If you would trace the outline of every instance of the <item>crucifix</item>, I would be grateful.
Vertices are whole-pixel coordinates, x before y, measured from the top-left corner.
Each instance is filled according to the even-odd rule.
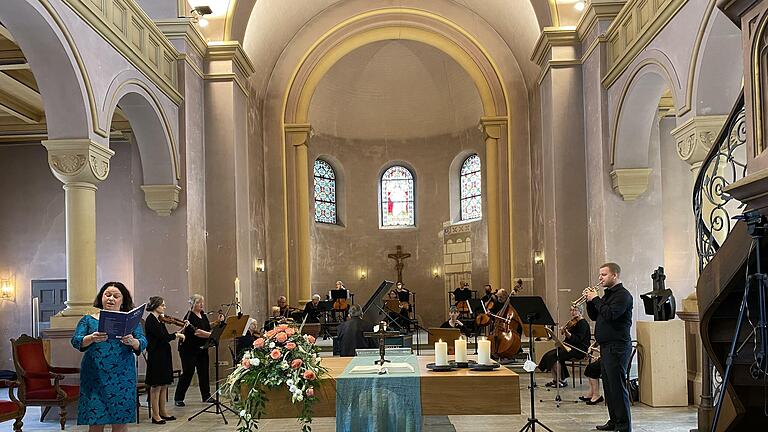
[[[403,261],[412,255],[409,253],[402,253],[402,245],[396,245],[396,253],[387,255],[389,259],[393,259],[396,263],[395,268],[397,271],[397,282],[402,283],[403,280],[402,275],[402,271],[404,267],[404,263]]]

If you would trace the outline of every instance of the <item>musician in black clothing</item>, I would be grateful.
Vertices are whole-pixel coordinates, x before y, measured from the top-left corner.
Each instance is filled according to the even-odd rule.
[[[314,294],[312,297],[312,301],[306,304],[304,308],[304,313],[306,317],[306,323],[320,323],[320,319],[321,311],[319,307],[320,299],[320,295]]]
[[[481,299],[484,304],[487,304],[489,300],[493,299],[495,303],[495,296],[493,292],[492,293],[492,288],[490,284],[486,284],[484,287],[484,294]]]
[[[472,298],[470,287],[468,282],[463,282],[462,285],[454,290],[454,299],[458,302],[463,300],[467,300]]]
[[[269,318],[265,322],[263,330],[266,332],[273,329],[280,321],[284,319],[280,314],[280,308],[277,306],[272,306],[271,310],[271,314]]]
[[[449,320],[446,321],[439,327],[444,328],[458,328],[462,334],[467,335],[469,332],[467,328],[458,318],[460,314],[456,306],[451,306],[449,310]]]
[[[377,343],[370,338],[364,336],[364,332],[373,332],[373,325],[367,322],[362,319],[362,308],[358,305],[351,305],[349,312],[349,319],[338,326],[337,332],[338,332],[337,340],[340,356],[355,356],[357,348],[373,348],[377,347]]]
[[[580,306],[571,306],[570,311],[572,319],[569,322],[563,329],[564,342],[571,350],[567,351],[563,349],[554,349],[549,351],[543,355],[539,363],[538,367],[542,372],[552,371],[553,377],[552,382],[546,384],[547,387],[567,387],[567,380],[569,376],[569,372],[565,362],[571,360],[579,360],[585,358],[587,350],[590,344],[591,332],[589,325],[582,317],[582,312]]]
[[[491,313],[495,314],[499,314],[504,307],[509,297],[509,295],[505,289],[500,289],[495,293],[496,300],[493,306],[490,311]]]
[[[250,323],[245,335],[236,338],[236,350],[237,354],[236,356],[238,360],[242,359],[244,353],[248,350],[253,349],[253,343],[257,338],[261,336],[257,322],[255,319],[248,320]]]
[[[601,265],[599,272],[600,285],[606,289],[603,297],[599,297],[597,292],[588,288],[583,293],[587,299],[587,311],[590,318],[596,322],[595,331],[596,342],[600,345],[601,361],[601,370],[606,402],[609,413],[609,422],[596,428],[600,430],[630,432],[631,428],[631,420],[629,395],[625,379],[631,353],[631,343],[630,330],[632,322],[633,297],[620,281],[620,266],[614,262]]]
[[[151,296],[148,301],[146,309],[149,313],[145,322],[145,331],[148,342],[146,351],[147,355],[147,365],[145,379],[145,384],[150,387],[150,397],[152,422],[156,424],[163,424],[168,420],[175,420],[175,417],[168,414],[165,405],[168,387],[173,381],[173,372],[170,342],[176,339],[183,341],[186,336],[182,333],[169,333],[165,324],[161,322],[161,318],[165,312],[166,306],[163,298],[158,296]]]
[[[197,371],[199,384],[202,401],[208,401],[211,397],[209,381],[209,358],[206,343],[211,334],[211,325],[204,310],[204,297],[195,293],[189,300],[191,307],[190,311],[186,314],[185,319],[189,321],[189,325],[184,329],[185,341],[179,344],[179,349],[182,366],[182,374],[175,392],[174,398],[176,406],[185,406],[184,399],[196,369]]]

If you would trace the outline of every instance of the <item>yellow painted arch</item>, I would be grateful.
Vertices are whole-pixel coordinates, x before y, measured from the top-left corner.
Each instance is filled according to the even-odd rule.
[[[485,116],[496,116],[497,112],[492,90],[483,72],[471,56],[462,48],[444,35],[429,30],[402,25],[376,28],[359,33],[344,40],[327,52],[311,71],[302,87],[298,98],[294,123],[306,123],[308,119],[311,99],[320,81],[333,65],[346,55],[358,48],[374,42],[386,40],[407,40],[419,42],[432,46],[448,55],[464,69],[473,81],[478,91]]]

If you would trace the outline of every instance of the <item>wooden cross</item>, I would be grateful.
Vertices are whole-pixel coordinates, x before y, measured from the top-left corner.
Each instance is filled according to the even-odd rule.
[[[392,259],[396,261],[395,269],[397,270],[397,282],[401,283],[403,282],[402,275],[402,271],[404,267],[404,263],[403,261],[412,255],[409,253],[402,253],[402,245],[396,245],[396,253],[387,255],[389,259]]]

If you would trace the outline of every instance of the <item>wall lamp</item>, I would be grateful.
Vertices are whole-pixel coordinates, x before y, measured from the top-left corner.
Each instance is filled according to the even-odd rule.
[[[260,258],[256,258],[258,259],[255,259],[254,268],[256,272],[264,272],[265,270],[265,260]]]
[[[543,251],[534,251],[534,264],[543,264],[544,262],[544,255]]]
[[[433,267],[432,274],[433,278],[438,279],[440,278],[440,271],[439,267],[435,267],[434,269]]]
[[[212,14],[212,10],[209,6],[205,5],[200,5],[202,6],[197,6],[193,8],[191,12],[192,16],[194,22],[197,22],[200,27],[206,27],[208,24],[208,20],[203,17],[206,15]]]
[[[358,276],[360,280],[366,280],[368,276],[368,274],[367,267],[362,266],[358,268]]]
[[[0,299],[8,301],[15,302],[16,300],[16,296],[14,284],[14,281],[12,277],[0,279]]]

